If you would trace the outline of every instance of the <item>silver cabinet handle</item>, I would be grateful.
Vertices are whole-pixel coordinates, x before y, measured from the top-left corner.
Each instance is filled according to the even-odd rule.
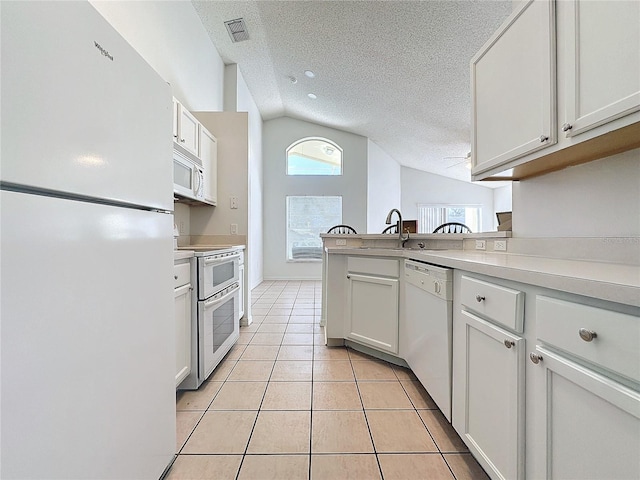
[[[533,352],[531,353],[530,353],[529,357],[532,363],[536,364],[537,365],[543,359],[542,356]]]
[[[580,328],[578,333],[581,339],[587,342],[591,342],[593,339],[597,337],[597,336],[596,332],[584,328]]]
[[[481,302],[485,300],[485,297],[478,294],[475,298],[476,298],[476,301],[480,303]]]
[[[349,275],[347,275],[346,278],[349,279],[352,277]]]
[[[185,139],[181,139],[180,141],[181,143],[185,143]]]
[[[564,125],[563,123],[562,130],[564,132],[566,132],[572,129],[573,128],[571,124],[567,123],[565,123]]]
[[[509,349],[515,346],[515,342],[507,339],[505,339],[504,342],[503,342],[506,347],[507,348]]]
[[[176,275],[174,275],[174,279],[177,280],[178,278],[178,276]]]
[[[546,142],[549,138],[548,136],[542,135],[539,138],[541,143],[542,143]]]

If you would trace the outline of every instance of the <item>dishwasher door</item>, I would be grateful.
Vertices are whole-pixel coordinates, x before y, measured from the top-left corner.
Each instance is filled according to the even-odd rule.
[[[404,358],[418,379],[429,393],[448,421],[451,421],[452,357],[452,270],[406,259],[404,265],[404,317],[403,342],[405,346]]]

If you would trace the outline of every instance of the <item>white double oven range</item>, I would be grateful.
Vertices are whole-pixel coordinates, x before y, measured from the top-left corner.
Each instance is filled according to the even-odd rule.
[[[241,286],[240,267],[244,253],[242,247],[222,246],[188,246],[179,248],[183,250],[193,250],[195,254],[192,260],[192,284],[196,286],[196,294],[192,296],[192,367],[190,375],[180,384],[179,389],[186,390],[195,390],[205,381],[239,338],[239,324],[241,308],[240,301]]]

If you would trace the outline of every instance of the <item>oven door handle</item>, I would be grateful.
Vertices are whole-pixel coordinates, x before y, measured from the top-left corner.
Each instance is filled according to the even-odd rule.
[[[234,288],[228,292],[223,296],[221,298],[208,301],[205,301],[204,306],[205,309],[207,310],[225,301],[232,295],[237,292],[240,288],[239,284],[236,284]]]
[[[219,258],[206,258],[204,261],[204,265],[207,266],[218,263],[222,263],[230,260],[234,260],[235,259],[240,258],[240,253],[236,254]]]

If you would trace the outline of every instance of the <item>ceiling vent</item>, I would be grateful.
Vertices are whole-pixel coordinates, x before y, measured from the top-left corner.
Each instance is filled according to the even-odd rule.
[[[233,43],[241,42],[249,39],[249,35],[243,18],[240,18],[232,20],[226,21],[224,23]]]

